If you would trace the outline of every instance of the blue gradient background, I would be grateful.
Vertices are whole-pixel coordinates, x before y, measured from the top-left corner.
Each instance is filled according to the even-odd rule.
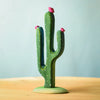
[[[38,71],[37,65],[36,44],[36,32],[34,28],[37,24],[44,27],[44,15],[48,10],[49,5],[55,9],[55,16],[56,20],[55,27],[55,32],[61,28],[62,27],[66,28],[65,37],[65,50],[62,56],[57,60],[56,65],[56,76],[70,76],[91,77],[100,77],[100,0],[0,0],[0,78],[19,77],[40,76],[40,74]],[[57,48],[56,45],[56,34],[55,37],[55,48]]]

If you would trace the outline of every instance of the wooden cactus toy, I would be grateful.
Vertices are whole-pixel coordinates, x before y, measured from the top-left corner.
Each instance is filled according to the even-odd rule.
[[[39,87],[33,90],[36,92],[50,93],[54,93],[54,91],[56,91],[55,93],[57,93],[63,90],[64,93],[69,91],[66,90],[66,89],[58,87],[55,87],[55,63],[58,57],[60,57],[64,50],[64,31],[65,31],[62,27],[61,30],[58,30],[57,35],[57,46],[58,46],[57,50],[54,50],[54,32],[55,20],[54,16],[53,12],[54,14],[54,9],[50,7],[49,6],[49,10],[45,15],[45,24],[46,40],[46,49],[47,55],[46,64],[44,64],[44,32],[42,27],[38,26],[35,27],[36,31],[36,35],[37,51],[37,55],[38,67],[39,71],[44,78],[45,79],[45,83],[44,87]]]

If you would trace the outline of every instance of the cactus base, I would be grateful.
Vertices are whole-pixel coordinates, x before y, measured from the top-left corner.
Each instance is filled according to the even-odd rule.
[[[56,94],[68,93],[69,92],[65,89],[60,87],[50,88],[38,87],[34,89],[33,92],[39,93],[43,93]]]

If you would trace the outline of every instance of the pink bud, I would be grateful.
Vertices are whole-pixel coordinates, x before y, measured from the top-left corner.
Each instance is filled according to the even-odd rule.
[[[54,9],[50,7],[48,7],[49,12],[54,13]]]
[[[38,26],[39,28],[38,24],[36,27],[35,25],[35,29],[37,29]]]
[[[65,32],[65,29],[63,28],[59,29],[63,32]]]

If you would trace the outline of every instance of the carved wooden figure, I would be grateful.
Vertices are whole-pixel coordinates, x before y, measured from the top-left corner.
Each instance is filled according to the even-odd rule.
[[[45,25],[46,41],[46,49],[47,55],[46,64],[44,64],[44,31],[42,27],[38,26],[35,27],[36,31],[36,35],[37,51],[37,55],[38,67],[39,71],[43,77],[44,77],[45,81],[44,87],[39,87],[35,89],[34,88],[34,92],[45,93],[62,93],[69,92],[66,89],[58,87],[55,87],[55,63],[57,59],[57,58],[61,56],[64,50],[64,31],[65,31],[62,27],[61,29],[57,31],[57,50],[54,50],[54,32],[55,20],[54,16],[53,12],[54,14],[54,9],[50,7],[48,8],[49,10],[45,15]]]

